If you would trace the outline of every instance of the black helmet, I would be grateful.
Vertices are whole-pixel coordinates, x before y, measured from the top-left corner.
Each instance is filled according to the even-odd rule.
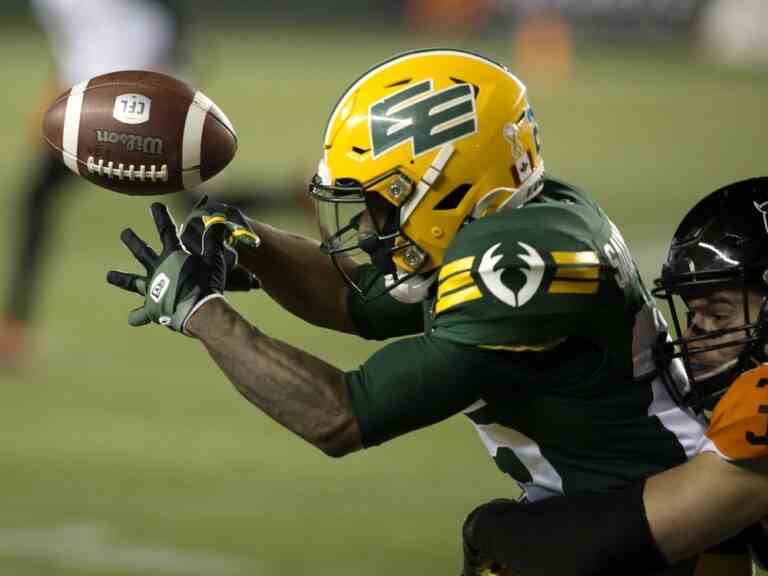
[[[662,366],[672,367],[671,359],[682,358],[690,384],[682,391],[668,371],[666,380],[671,392],[681,404],[697,410],[711,409],[738,375],[759,363],[765,362],[768,315],[767,298],[763,297],[757,320],[751,323],[748,296],[751,289],[768,297],[768,177],[758,177],[730,184],[708,195],[691,209],[678,227],[659,278],[654,281],[653,295],[668,302],[676,339],[659,344],[656,351]],[[743,295],[744,321],[737,326],[693,336],[685,335],[690,318],[686,315],[686,326],[682,326],[677,307],[695,295],[724,288],[739,289]],[[724,364],[718,369],[697,377],[692,369],[697,354],[734,346],[744,347],[737,358]],[[727,336],[727,341],[708,345],[704,341]]]

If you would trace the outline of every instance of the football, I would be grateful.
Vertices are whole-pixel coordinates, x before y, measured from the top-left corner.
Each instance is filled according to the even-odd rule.
[[[121,193],[133,195],[157,195],[191,189],[220,172],[234,157],[237,147],[237,137],[233,126],[223,112],[203,93],[170,76],[149,71],[120,71],[99,76],[75,85],[57,98],[46,112],[43,122],[43,134],[49,148],[72,171],[100,186]]]

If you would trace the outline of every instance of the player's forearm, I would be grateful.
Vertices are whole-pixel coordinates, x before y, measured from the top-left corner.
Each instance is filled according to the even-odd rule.
[[[252,222],[253,228],[263,242],[256,250],[241,249],[239,255],[241,264],[253,272],[261,280],[264,290],[282,306],[292,313],[315,325],[349,333],[356,333],[347,310],[347,287],[330,258],[320,251],[318,242],[309,238],[278,229],[259,222]]]
[[[248,400],[278,422],[331,456],[341,456],[361,448],[360,435],[356,420],[351,410],[344,373],[329,364],[287,344],[268,337],[249,323],[223,300],[215,299],[202,306],[188,321],[187,329],[204,344],[210,355],[242,395]]]
[[[727,539],[758,520],[768,513],[768,477],[723,461],[715,453],[704,453],[685,464],[648,479],[645,488],[644,499],[647,517],[654,537],[665,557],[673,561],[696,554]]]
[[[471,513],[464,526],[465,553],[472,564],[491,560],[504,566],[511,574],[566,574],[576,576],[600,574],[667,574],[668,564],[657,548],[648,527],[643,511],[643,485],[639,483],[618,492],[608,493],[579,494],[550,498],[522,505],[509,500],[495,500],[481,506]]]

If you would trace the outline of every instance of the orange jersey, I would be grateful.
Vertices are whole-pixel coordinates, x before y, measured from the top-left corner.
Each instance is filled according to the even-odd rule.
[[[727,392],[716,405],[706,435],[721,455],[732,461],[768,458],[768,363],[744,373],[736,379]]]

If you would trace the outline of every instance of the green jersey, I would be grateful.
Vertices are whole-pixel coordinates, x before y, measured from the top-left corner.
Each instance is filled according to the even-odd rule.
[[[676,406],[656,374],[650,347],[666,333],[664,323],[641,281],[621,234],[596,204],[576,190],[554,180],[547,180],[542,194],[520,208],[505,210],[465,225],[450,245],[432,297],[420,306],[401,304],[389,295],[370,304],[352,302],[353,317],[362,335],[381,338],[422,331],[421,335],[387,345],[347,378],[353,405],[365,445],[373,445],[462,411],[469,417],[498,467],[518,481],[532,500],[558,493],[613,490],[684,461],[693,452],[704,431],[702,423]],[[371,285],[381,281],[372,270],[365,270]]]

